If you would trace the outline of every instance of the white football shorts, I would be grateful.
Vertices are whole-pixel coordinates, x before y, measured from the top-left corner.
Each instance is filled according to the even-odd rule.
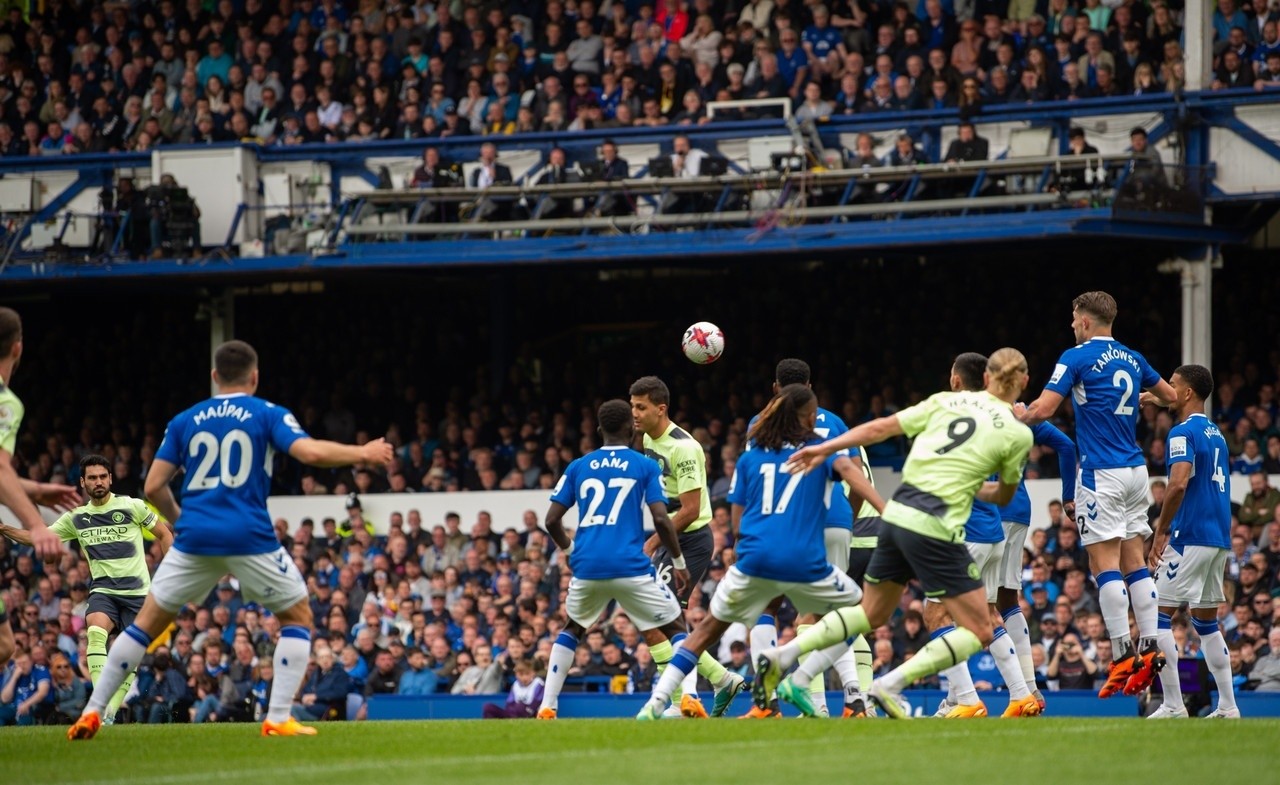
[[[1229,553],[1228,549],[1190,545],[1182,546],[1181,553],[1171,544],[1164,549],[1159,567],[1154,576],[1156,581],[1158,600],[1161,607],[1179,606],[1185,603],[1191,608],[1217,608],[1220,603],[1225,602],[1224,576]]]
[[[752,627],[772,600],[781,595],[787,596],[800,614],[812,613],[822,615],[842,607],[855,605],[861,600],[862,592],[857,583],[842,571],[833,567],[828,575],[821,580],[810,583],[793,583],[749,576],[742,573],[735,564],[729,568],[711,600],[710,611],[715,618],[729,623],[738,622]]]
[[[229,572],[239,580],[241,592],[246,600],[258,603],[275,614],[284,611],[309,597],[305,580],[287,551],[282,547],[273,552],[248,555],[220,556],[193,555],[171,548],[161,562],[152,580],[151,594],[163,609],[175,613],[190,603],[202,603],[219,580]]]
[[[1080,529],[1081,541],[1085,546],[1112,540],[1126,540],[1135,537],[1148,538],[1152,533],[1147,517],[1148,501],[1148,473],[1145,466],[1094,470],[1081,469],[1077,474],[1076,517]]]
[[[611,601],[616,601],[640,631],[644,631],[668,624],[683,614],[677,597],[653,573],[638,576],[608,579],[582,579],[575,577],[571,579],[566,598],[566,610],[571,620],[585,628],[594,624]]]
[[[1022,590],[1023,563],[1025,543],[1030,526],[1026,524],[1011,522],[1003,522],[1005,540],[999,569],[1000,587],[1005,589]]]

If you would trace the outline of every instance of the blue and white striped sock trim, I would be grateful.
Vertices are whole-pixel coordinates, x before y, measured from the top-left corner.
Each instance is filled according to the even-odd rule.
[[[1157,625],[1159,630],[1171,630],[1171,616],[1162,612],[1158,612],[1157,617]]]
[[[1139,581],[1151,578],[1150,573],[1147,567],[1141,567],[1124,576],[1125,583],[1130,586]]]
[[[675,653],[668,667],[674,667],[682,673],[687,675],[695,670],[698,665],[699,657],[689,650],[682,647]]]
[[[153,638],[140,628],[132,624],[125,628],[124,633],[141,645],[145,648],[151,645]]]
[[[311,629],[298,625],[289,625],[281,628],[280,635],[283,638],[292,638],[307,641],[311,641]]]
[[[934,640],[956,629],[954,625],[949,625],[938,629],[930,633],[930,640]]]
[[[1099,573],[1096,577],[1097,586],[1101,587],[1109,583],[1117,581],[1123,581],[1123,575],[1117,570],[1110,570]]]
[[[1219,626],[1217,620],[1203,620],[1192,617],[1192,625],[1198,635],[1202,638],[1219,632]]]

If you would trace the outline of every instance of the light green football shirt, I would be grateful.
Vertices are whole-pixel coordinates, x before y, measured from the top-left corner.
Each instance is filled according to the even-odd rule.
[[[708,525],[712,517],[709,488],[706,472],[706,459],[702,445],[688,433],[672,422],[666,431],[656,440],[645,434],[643,439],[644,453],[659,463],[662,473],[661,477],[664,491],[668,498],[669,509],[678,509],[680,493],[701,488],[699,516],[683,531],[690,532],[698,530]]]
[[[150,575],[145,558],[143,530],[152,531],[160,519],[142,500],[120,495],[112,495],[101,506],[90,502],[63,515],[49,528],[64,541],[78,541],[87,559],[92,577],[91,592],[121,596],[143,596],[149,591]]]
[[[6,384],[4,380],[0,377],[0,448],[13,455],[16,450],[16,443],[20,426],[24,415],[24,407],[21,401]]]
[[[902,473],[903,484],[884,510],[883,520],[923,535],[952,542],[962,542],[975,495],[988,478],[998,473],[1003,484],[1019,483],[1033,440],[1031,430],[1016,419],[1009,404],[985,391],[937,393],[918,405],[900,411],[897,416],[904,433],[915,438]]]

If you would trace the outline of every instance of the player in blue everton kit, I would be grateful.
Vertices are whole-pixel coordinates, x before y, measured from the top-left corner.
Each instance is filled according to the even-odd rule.
[[[1114,299],[1106,292],[1094,291],[1079,295],[1073,302],[1072,328],[1079,344],[1063,353],[1043,393],[1021,413],[1026,424],[1040,423],[1052,416],[1069,393],[1076,412],[1076,434],[1080,463],[1076,494],[1076,519],[1099,590],[1099,603],[1113,646],[1114,660],[1099,697],[1109,697],[1122,689],[1129,695],[1145,690],[1165,663],[1157,644],[1157,607],[1155,586],[1146,567],[1145,539],[1152,533],[1146,516],[1148,476],[1144,457],[1136,441],[1136,426],[1140,414],[1139,399],[1143,390],[1150,390],[1158,400],[1172,400],[1172,389],[1141,355],[1112,338],[1112,326],[1118,310]],[[1128,608],[1131,601],[1140,636],[1139,648],[1135,651],[1128,632]]]
[[[558,716],[558,699],[585,628],[595,624],[608,603],[615,600],[640,631],[657,630],[668,640],[684,640],[683,612],[676,596],[659,578],[645,551],[644,507],[650,509],[659,539],[671,555],[676,592],[682,591],[690,579],[676,530],[668,515],[660,464],[630,447],[634,435],[631,407],[627,401],[609,400],[600,406],[597,416],[605,446],[570,463],[554,490],[545,525],[554,542],[567,553],[573,575],[565,602],[570,623],[559,634],[551,651],[544,695],[537,717],[548,721]],[[572,542],[564,530],[563,515],[575,505],[579,511],[579,524]],[[743,680],[741,676],[725,672],[726,685]]]
[[[823,534],[835,480],[854,478],[857,471],[843,450],[828,457],[819,470],[807,473],[784,470],[785,463],[802,445],[822,443],[813,431],[817,413],[817,401],[809,387],[795,383],[778,392],[748,435],[754,445],[738,459],[728,499],[732,506],[736,559],[715,591],[706,620],[682,643],[637,719],[650,720],[659,718],[683,676],[697,667],[699,655],[719,639],[732,623],[752,623],[778,594],[788,596],[800,613],[822,613],[859,602],[862,593],[855,582],[826,560]],[[807,680],[802,684],[779,684],[777,693],[811,717],[816,711],[809,697]],[[849,647],[846,641],[817,653],[804,664],[822,660],[821,672]],[[757,704],[767,701],[773,685],[756,691]]]
[[[1000,579],[1000,567],[1004,551],[1005,533],[999,506],[975,499],[965,527],[964,543],[977,569],[993,619],[993,638],[988,648],[1009,691],[1010,703],[1003,716],[1012,718],[1039,715],[1040,706],[1031,693],[1035,678],[1027,685],[1015,648],[996,612],[996,602]],[[950,719],[977,718],[988,716],[987,708],[979,698],[967,662],[960,662],[940,672],[947,678],[948,691],[934,716]],[[956,357],[951,368],[950,387],[953,392],[983,390],[988,358],[980,353],[966,352]],[[925,619],[932,638],[942,637],[956,628],[938,598],[926,598]]]
[[[1201,650],[1219,691],[1218,708],[1207,716],[1215,718],[1240,718],[1234,693],[1230,657],[1216,617],[1219,604],[1226,601],[1223,579],[1231,542],[1231,501],[1227,443],[1218,429],[1205,415],[1205,402],[1215,388],[1210,370],[1200,365],[1183,365],[1172,376],[1173,401],[1157,401],[1144,395],[1143,401],[1169,405],[1177,424],[1170,430],[1166,442],[1168,481],[1165,499],[1156,525],[1149,563],[1156,573],[1159,601],[1159,644],[1168,664],[1160,674],[1164,694],[1163,703],[1149,718],[1187,718],[1177,667],[1178,648],[1171,630],[1171,618],[1184,603],[1189,606],[1193,625],[1201,639]]]
[[[858,636],[852,648],[834,664],[845,694],[843,717],[866,717],[870,703],[861,689],[861,682],[871,683],[873,655],[865,636]],[[853,506],[842,484],[832,496],[826,516],[824,542],[829,563],[859,581],[863,575],[850,573],[849,567],[854,525]],[[875,491],[864,448],[848,455],[860,475],[860,482],[849,489],[860,505],[859,520],[875,519],[885,504]],[[783,598],[778,596],[758,619],[749,632],[750,650],[756,653],[777,645],[776,617]],[[811,372],[809,364],[797,358],[786,358],[777,363],[772,391],[774,395],[790,384],[810,386]],[[849,431],[845,421],[833,412],[819,406],[813,431],[821,440],[835,438]],[[827,716],[824,678],[820,673],[811,683],[811,698],[819,715]],[[744,718],[755,719],[781,716],[776,703],[771,701],[766,707],[753,706]],[[812,615],[798,619],[797,631],[803,631],[818,620]],[[756,414],[747,425],[749,434],[760,417]]]
[[[268,712],[261,731],[264,736],[314,735],[316,731],[291,717],[292,701],[309,663],[312,616],[305,582],[287,551],[278,542],[266,507],[275,452],[285,452],[309,466],[338,467],[357,463],[384,464],[392,458],[392,448],[383,438],[358,446],[309,438],[290,411],[254,396],[259,380],[257,352],[244,341],[229,341],[215,351],[212,379],[219,393],[176,416],[170,422],[145,482],[145,494],[175,529],[175,542],[154,575],[149,593],[136,618],[115,641],[89,704],[67,734],[71,740],[92,738],[100,728],[102,712],[125,676],[136,668],[153,639],[162,633],[185,605],[203,601],[220,578],[230,572],[239,579],[246,598],[264,605],[282,624],[274,655],[274,680]],[[181,508],[168,484],[184,468]]]
[[[1024,548],[1031,519],[1031,504],[1024,477],[1011,503],[1000,509],[1005,538],[999,572],[999,585],[996,602],[1005,629],[1014,646],[1024,679],[1035,697],[1043,713],[1046,700],[1035,686],[1035,670],[1032,657],[1029,626],[1020,604]],[[1032,426],[1033,444],[1051,447],[1057,454],[1062,485],[1062,501],[1068,516],[1074,519],[1077,458],[1074,442],[1049,422],[1042,422]]]

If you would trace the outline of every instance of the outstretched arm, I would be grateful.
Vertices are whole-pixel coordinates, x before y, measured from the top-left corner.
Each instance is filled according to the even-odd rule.
[[[383,437],[361,445],[349,445],[331,441],[304,437],[293,442],[289,449],[289,454],[302,463],[321,468],[333,468],[362,463],[373,464],[386,464],[393,458],[393,448]]]
[[[1046,389],[1041,394],[1035,401],[1027,405],[1017,404],[1014,409],[1015,413],[1022,422],[1030,426],[1046,420],[1053,416],[1065,398],[1059,393]]]
[[[6,450],[0,449],[0,503],[9,508],[30,535],[30,542],[35,548],[37,557],[41,559],[54,559],[61,553],[61,541],[48,528],[28,493],[12,464],[12,455]]]
[[[801,467],[806,472],[817,467],[830,455],[842,449],[879,443],[895,436],[903,435],[904,431],[896,414],[860,424],[841,435],[819,444],[807,446],[795,452],[789,460],[788,465]]]

